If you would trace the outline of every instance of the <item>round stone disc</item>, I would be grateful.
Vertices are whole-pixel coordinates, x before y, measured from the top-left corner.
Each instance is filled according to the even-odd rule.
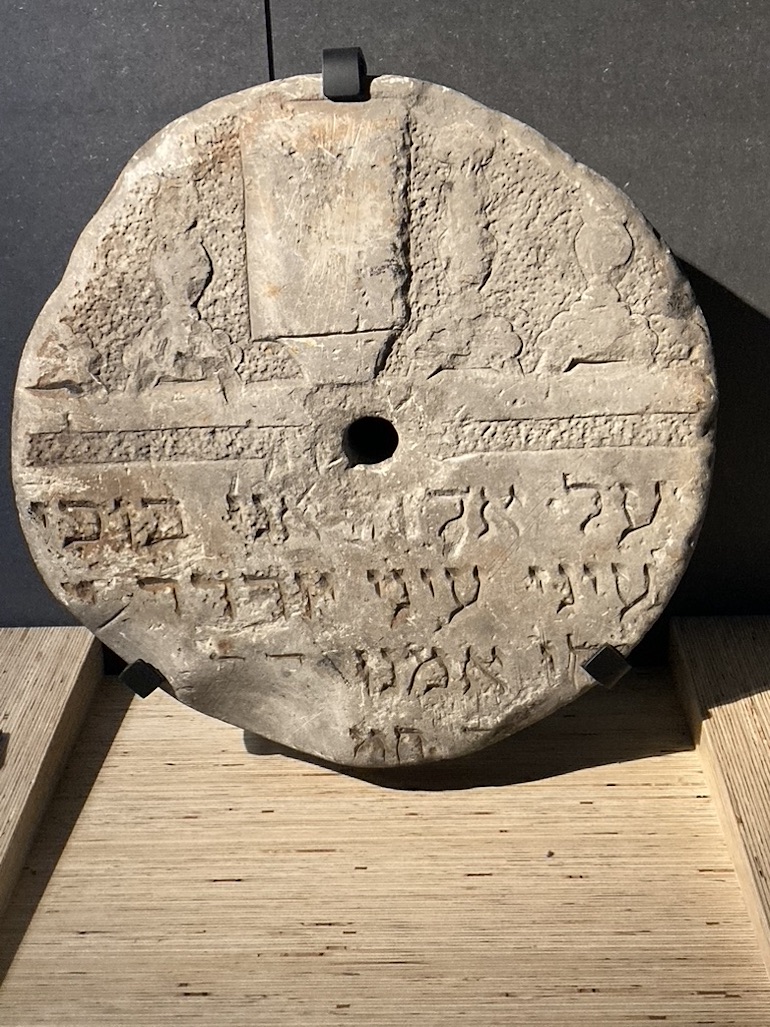
[[[51,591],[126,661],[142,659],[160,670],[181,702],[272,739],[342,764],[392,766],[460,755],[513,732],[574,698],[642,638],[684,571],[701,520],[709,477],[714,390],[708,334],[690,290],[666,248],[625,195],[528,127],[443,87],[388,75],[374,80],[368,102],[335,104],[322,98],[319,78],[308,76],[267,84],[217,101],[169,125],[134,157],[77,244],[65,276],[31,331],[16,389],[13,466],[19,511],[30,549]]]

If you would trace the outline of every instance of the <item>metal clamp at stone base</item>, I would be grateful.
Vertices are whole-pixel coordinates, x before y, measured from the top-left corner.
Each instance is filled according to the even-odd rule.
[[[128,665],[118,676],[118,680],[125,684],[141,698],[146,698],[159,687],[166,683],[165,676],[153,666],[141,659]]]
[[[613,646],[605,645],[582,665],[583,669],[599,684],[608,688],[614,687],[631,668],[629,663],[625,659]]]
[[[338,102],[349,101],[359,101],[368,99],[368,85],[366,64],[362,50],[356,46],[352,48],[324,49],[322,53],[322,93],[327,99]]]

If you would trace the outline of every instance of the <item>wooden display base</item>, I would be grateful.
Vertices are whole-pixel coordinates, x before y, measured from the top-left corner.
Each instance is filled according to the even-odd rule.
[[[770,971],[770,617],[684,619],[674,623],[672,634],[672,660],[679,689],[698,751],[718,809],[728,845],[753,919],[766,965]]]
[[[109,1025],[325,1025],[498,1025],[615,1027],[643,1024],[767,1027],[770,1022],[770,984],[740,885],[747,877],[732,864],[740,832],[722,828],[708,778],[721,796],[715,765],[731,764],[730,790],[752,798],[735,807],[745,839],[767,838],[767,768],[762,759],[761,677],[742,695],[724,695],[695,751],[671,679],[661,674],[632,676],[612,691],[596,690],[531,729],[454,766],[371,781],[279,755],[250,755],[241,732],[188,710],[160,692],[140,701],[112,680],[100,687],[29,853],[0,928],[0,1022],[15,1027]],[[713,672],[718,653],[699,637],[699,623],[683,622],[674,631],[675,661],[687,696]],[[732,725],[745,718],[748,699],[757,742],[750,771],[742,770],[744,734],[712,731],[733,708]],[[710,766],[703,768],[705,738],[711,739]],[[0,796],[7,790],[6,766],[0,773]],[[727,759],[729,738],[742,740]],[[721,636],[745,647],[746,636]]]

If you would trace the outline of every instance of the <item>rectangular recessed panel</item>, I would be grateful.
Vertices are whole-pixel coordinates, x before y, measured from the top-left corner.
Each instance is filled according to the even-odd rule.
[[[408,277],[405,256],[406,211],[405,200],[408,148],[404,111],[395,111],[390,103],[374,100],[358,104],[319,102],[300,102],[268,121],[255,115],[242,132],[251,328],[253,339],[334,334],[394,328],[404,322],[405,310],[404,294]]]

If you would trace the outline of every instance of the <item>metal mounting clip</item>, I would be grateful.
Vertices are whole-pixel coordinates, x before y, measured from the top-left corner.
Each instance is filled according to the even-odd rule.
[[[142,660],[138,660],[125,667],[118,676],[118,680],[125,684],[141,698],[145,698],[166,682],[165,676],[152,665]]]
[[[352,48],[324,49],[322,53],[322,86],[323,94],[327,99],[338,102],[347,101],[359,101],[368,99],[368,82],[366,64],[362,50],[356,46]]]
[[[615,648],[609,645],[605,645],[600,649],[581,666],[599,684],[608,688],[614,687],[631,668],[629,663],[625,659]]]

